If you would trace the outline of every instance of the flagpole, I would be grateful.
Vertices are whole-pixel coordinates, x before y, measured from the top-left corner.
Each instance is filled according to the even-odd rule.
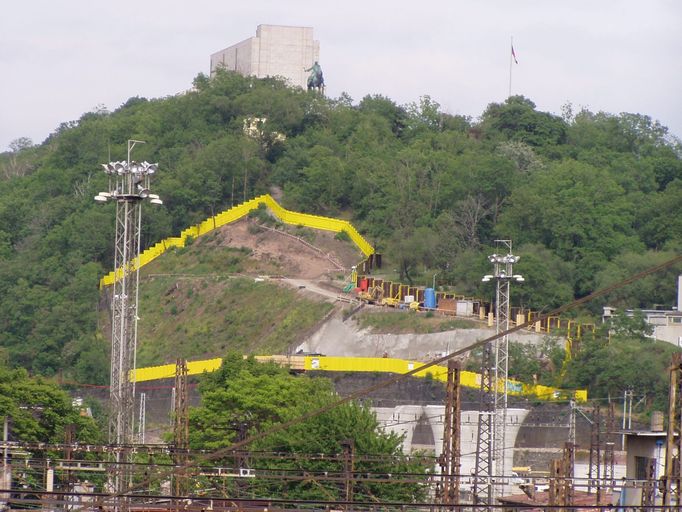
[[[511,97],[512,84],[513,54],[513,35],[511,38],[511,42],[509,56],[509,85],[508,98]]]

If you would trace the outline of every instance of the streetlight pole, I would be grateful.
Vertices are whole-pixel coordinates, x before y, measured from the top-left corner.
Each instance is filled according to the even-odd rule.
[[[137,319],[140,244],[141,236],[141,202],[148,198],[152,204],[163,204],[158,196],[150,193],[150,177],[158,170],[158,164],[140,163],[129,160],[134,145],[145,141],[129,140],[127,150],[128,161],[101,164],[109,178],[109,190],[98,194],[94,199],[99,202],[115,201],[116,206],[115,247],[114,260],[115,276],[112,294],[111,362],[110,389],[109,443],[122,447],[115,451],[115,463],[109,477],[109,486],[111,491],[117,494],[126,493],[131,483],[131,454],[128,447],[134,443],[134,416],[135,382],[131,378],[134,368],[137,337]],[[128,507],[124,499],[120,501],[119,509],[124,510]]]

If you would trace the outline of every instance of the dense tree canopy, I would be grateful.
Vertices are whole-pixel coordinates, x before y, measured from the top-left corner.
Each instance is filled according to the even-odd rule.
[[[634,389],[638,394],[646,396],[648,406],[660,410],[666,410],[669,384],[669,373],[661,370],[670,366],[672,352],[676,351],[676,347],[664,342],[654,342],[650,340],[639,340],[628,337],[615,336],[610,341],[601,337],[593,340],[587,339],[577,357],[568,367],[563,379],[564,385],[568,387],[587,388],[593,397],[614,397],[621,396],[625,390]]]
[[[272,363],[262,363],[233,354],[225,358],[219,371],[204,376],[201,384],[202,406],[190,410],[190,447],[196,449],[206,449],[218,454],[236,441],[257,432],[266,432],[273,427],[338,401],[330,381],[324,378],[312,378],[305,375],[293,376],[286,370]],[[258,470],[302,470],[301,461],[295,458],[308,455],[342,456],[344,442],[352,441],[357,459],[354,465],[355,472],[381,475],[401,473],[424,474],[427,468],[402,454],[400,437],[380,430],[376,418],[368,407],[352,402],[335,408],[311,419],[255,441],[248,447],[255,452],[275,452],[285,457],[261,459],[257,463],[256,480],[248,483],[248,495],[255,497],[279,496],[301,499],[343,499],[343,487],[339,482],[307,480],[303,481],[262,480],[258,478]],[[419,484],[404,484],[358,481],[354,487],[354,499],[362,501],[384,500],[417,501],[424,498],[425,488]],[[312,473],[327,471],[331,474],[343,472],[343,460],[317,460],[306,458],[305,469]],[[238,462],[224,451],[223,463],[231,467]]]
[[[512,239],[521,259],[528,289],[515,297],[534,308],[552,307],[587,294],[623,272],[682,249],[682,151],[679,141],[646,115],[565,110],[562,117],[538,110],[531,100],[518,96],[488,106],[478,121],[445,113],[428,95],[403,107],[380,95],[367,96],[356,103],[346,95],[333,99],[289,88],[276,79],[254,79],[223,71],[211,78],[199,74],[190,92],[162,99],[132,98],[112,113],[101,107],[61,126],[40,146],[21,139],[0,160],[0,349],[12,363],[49,375],[64,369],[77,379],[92,381],[107,373],[96,370],[106,352],[96,334],[97,278],[112,267],[113,205],[95,205],[91,198],[106,186],[100,163],[125,158],[127,139],[147,140],[135,148],[134,158],[160,163],[153,187],[164,198],[164,208],[144,211],[144,247],[212,214],[277,186],[284,191],[284,205],[295,210],[349,217],[382,253],[388,270],[396,270],[403,280],[425,285],[438,270],[440,284],[454,286],[457,292],[484,296],[491,291],[479,283],[496,238]],[[651,283],[617,297],[619,305],[643,307],[674,302],[674,292],[668,280],[679,268]],[[265,118],[256,134],[246,135],[243,128],[257,118]]]
[[[79,408],[74,407],[68,394],[55,385],[42,380],[29,377],[26,371],[22,369],[10,370],[0,364],[0,422],[7,418],[9,422],[10,437],[11,441],[65,443],[65,428],[70,425],[75,426],[76,440],[87,442],[101,442],[99,429],[91,418],[81,415]]]

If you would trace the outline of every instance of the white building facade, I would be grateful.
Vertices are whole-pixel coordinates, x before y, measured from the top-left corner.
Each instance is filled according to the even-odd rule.
[[[272,25],[258,25],[255,36],[247,39],[211,55],[210,60],[211,76],[220,68],[237,72],[245,76],[254,76],[259,78],[279,76],[286,78],[290,85],[306,88],[309,74],[305,69],[309,69],[315,61],[319,61],[319,41],[313,40],[313,29],[309,27],[303,27]]]
[[[624,310],[622,313],[631,318],[637,311],[641,311],[646,323],[652,326],[653,330],[650,338],[668,342],[682,348],[682,275],[679,275],[677,285],[677,305],[675,309],[671,310],[656,309],[650,310]],[[605,322],[618,313],[615,307],[604,306],[602,320]]]

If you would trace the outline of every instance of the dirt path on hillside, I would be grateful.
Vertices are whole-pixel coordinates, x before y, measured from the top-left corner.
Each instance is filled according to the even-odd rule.
[[[251,257],[260,261],[274,263],[280,274],[275,281],[296,289],[304,296],[336,303],[335,308],[325,320],[308,334],[297,348],[307,352],[317,352],[329,355],[380,357],[384,355],[409,359],[428,360],[442,353],[463,348],[478,340],[489,336],[493,331],[487,328],[467,329],[429,334],[375,334],[369,330],[360,328],[352,318],[345,319],[342,310],[351,306],[338,299],[346,297],[340,288],[351,267],[362,259],[362,255],[351,242],[337,240],[334,233],[290,226],[285,227],[285,231],[277,229],[264,229],[251,220],[245,219],[220,228],[214,244],[237,248],[245,247],[252,251]],[[512,336],[513,341],[528,343],[540,343],[542,336],[519,333]]]
[[[358,263],[363,255],[349,242],[336,240],[333,233],[310,229],[294,228],[276,229],[258,226],[253,220],[245,219],[222,227],[218,231],[219,237],[217,241],[218,245],[240,248],[249,248],[252,252],[251,257],[257,260],[275,263],[283,277],[311,280],[344,276],[349,273],[351,266]]]

